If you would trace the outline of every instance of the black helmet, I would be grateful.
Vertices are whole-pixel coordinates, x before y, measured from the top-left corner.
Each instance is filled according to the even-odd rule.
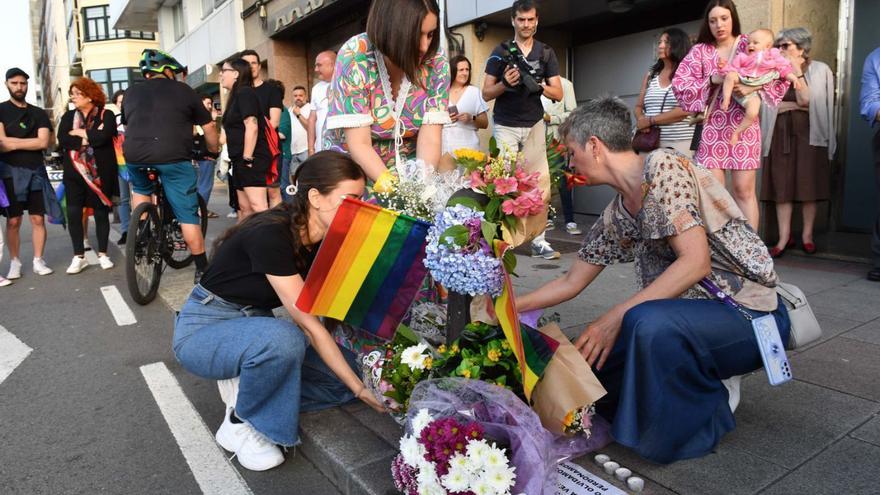
[[[184,71],[184,66],[178,62],[175,58],[161,50],[155,49],[145,49],[142,54],[142,57],[139,63],[141,73],[145,76],[147,72],[152,72],[162,74],[166,69],[171,69],[175,74]]]

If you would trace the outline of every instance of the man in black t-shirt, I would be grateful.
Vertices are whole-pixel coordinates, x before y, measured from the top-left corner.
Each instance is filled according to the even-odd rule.
[[[274,130],[279,128],[283,106],[283,92],[276,84],[269,84],[261,78],[261,60],[259,54],[254,50],[249,49],[242,52],[238,55],[250,65],[254,84],[254,89],[260,102],[261,110],[264,116],[268,118]],[[281,202],[282,198],[280,190],[280,174],[279,180],[267,186],[268,203],[270,208],[275,206]]]
[[[127,89],[122,108],[122,123],[126,125],[126,137],[123,148],[132,184],[132,211],[140,204],[151,200],[152,185],[147,176],[146,167],[156,169],[161,177],[163,188],[175,215],[181,225],[183,236],[196,262],[196,284],[207,264],[198,210],[197,175],[192,163],[192,129],[197,125],[203,129],[208,151],[218,153],[219,136],[211,114],[202,103],[198,94],[188,85],[175,79],[185,69],[176,59],[159,50],[145,49],[139,66],[146,80]]]
[[[43,151],[47,149],[52,125],[45,111],[26,102],[29,75],[19,68],[11,68],[6,73],[6,86],[11,99],[0,104],[0,173],[9,203],[8,207],[0,209],[7,218],[7,229],[8,245],[11,258],[7,279],[21,278],[20,245],[20,228],[24,211],[28,209],[32,230],[32,237],[34,253],[33,270],[37,275],[48,275],[54,271],[45,264],[42,258],[47,236],[45,225],[45,200],[43,191],[49,180],[43,162]],[[0,283],[6,284],[0,276]]]
[[[558,60],[552,49],[534,38],[538,23],[538,13],[534,0],[516,0],[511,9],[512,24],[515,31],[514,41],[504,42],[494,49],[486,64],[482,95],[485,101],[496,100],[493,112],[494,134],[498,146],[523,153],[528,173],[537,171],[541,174],[539,183],[546,203],[550,200],[550,180],[547,160],[543,106],[540,98],[542,94],[552,100],[561,100],[563,96]],[[555,260],[561,256],[545,240],[543,232],[532,241],[532,256]],[[516,57],[517,52],[521,52],[520,65],[513,64],[510,57]]]

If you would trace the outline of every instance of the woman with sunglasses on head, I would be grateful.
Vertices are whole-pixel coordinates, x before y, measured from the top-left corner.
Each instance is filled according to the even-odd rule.
[[[195,286],[176,321],[173,346],[176,357],[187,370],[201,377],[217,380],[240,377],[239,390],[234,408],[228,408],[223,422],[216,434],[217,441],[226,450],[235,452],[240,463],[247,469],[261,471],[280,465],[285,459],[276,444],[287,447],[298,445],[298,413],[340,405],[357,398],[380,412],[383,408],[354,371],[354,355],[341,349],[318,318],[302,312],[295,306],[309,268],[338,208],[346,197],[359,198],[365,191],[365,177],[359,166],[348,156],[339,152],[325,151],[314,155],[301,164],[296,173],[291,200],[266,211],[254,214],[226,232],[215,242],[214,255],[199,284]],[[294,321],[274,318],[272,310],[283,305]]]
[[[775,46],[792,62],[793,72],[802,82],[800,89],[790,88],[777,108],[762,104],[761,130],[763,137],[763,167],[761,200],[775,203],[778,232],[777,243],[769,250],[772,257],[781,257],[787,248],[795,246],[791,233],[791,221],[794,203],[801,203],[803,226],[801,237],[803,252],[813,255],[816,251],[813,232],[818,202],[830,199],[830,161],[836,150],[836,136],[834,122],[834,76],[827,64],[811,59],[810,54],[812,34],[804,28],[783,29],[776,38]]]
[[[91,208],[95,219],[98,242],[98,261],[102,269],[110,269],[115,265],[107,255],[110,228],[109,215],[114,199],[119,197],[118,168],[113,139],[117,134],[115,114],[110,110],[105,108],[106,96],[100,86],[89,78],[80,77],[70,85],[69,95],[74,108],[63,115],[59,124],[57,134],[60,147],[63,151],[63,177],[67,206],[68,228],[73,246],[74,257],[65,273],[77,274],[89,266],[84,256],[85,231],[82,220],[84,209]]]
[[[273,161],[266,135],[266,122],[260,101],[255,90],[250,65],[244,59],[238,58],[223,63],[220,76],[220,85],[229,91],[229,95],[223,119],[223,125],[229,157],[232,164],[232,172],[233,186],[237,192],[237,200],[239,207],[239,222],[253,213],[268,209],[267,184],[266,178]]]

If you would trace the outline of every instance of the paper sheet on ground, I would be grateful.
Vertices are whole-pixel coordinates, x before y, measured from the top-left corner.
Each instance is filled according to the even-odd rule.
[[[590,472],[578,465],[571,462],[564,462],[557,465],[558,475],[557,495],[603,494],[606,495],[627,495],[626,492],[621,490],[609,482]]]

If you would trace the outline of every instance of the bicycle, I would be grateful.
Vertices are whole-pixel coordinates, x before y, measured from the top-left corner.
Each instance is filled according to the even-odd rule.
[[[155,169],[148,168],[144,171],[153,185],[152,202],[142,203],[132,213],[126,242],[126,275],[128,288],[132,299],[140,305],[149,304],[156,296],[161,276],[166,265],[174,269],[180,269],[192,264],[193,256],[184,240],[180,224],[174,214]],[[208,214],[207,207],[204,200],[198,195],[201,232],[203,236],[207,233]]]

